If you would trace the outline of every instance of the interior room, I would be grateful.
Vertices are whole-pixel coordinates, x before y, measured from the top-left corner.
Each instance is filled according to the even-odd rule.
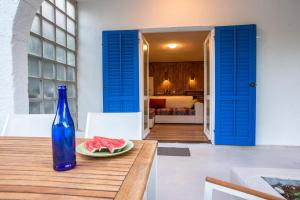
[[[168,142],[209,142],[208,138],[205,136],[203,128],[204,120],[204,64],[205,60],[204,49],[204,42],[208,37],[210,31],[183,31],[179,32],[166,32],[144,33],[144,51],[149,52],[148,81],[145,81],[145,86],[149,81],[149,126],[151,130],[146,139],[153,139]]]

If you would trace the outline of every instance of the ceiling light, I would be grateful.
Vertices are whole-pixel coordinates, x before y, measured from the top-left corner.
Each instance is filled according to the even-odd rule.
[[[172,49],[176,48],[177,46],[177,44],[171,43],[172,44],[168,44],[167,46]]]
[[[148,48],[148,46],[144,44],[143,47],[143,49],[145,52]]]

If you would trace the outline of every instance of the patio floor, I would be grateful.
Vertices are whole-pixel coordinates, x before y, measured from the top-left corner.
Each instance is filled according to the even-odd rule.
[[[193,124],[155,124],[146,138],[148,140],[157,140],[161,142],[184,142],[203,143],[209,143],[209,141],[206,136],[203,132],[203,125]]]
[[[193,144],[171,143],[159,143],[160,147],[189,147],[191,152],[191,157],[158,156],[158,200],[203,200],[204,180],[206,176],[216,177],[225,180],[230,181],[230,172],[233,167],[285,168],[300,169],[300,147],[263,146],[253,147],[240,147],[218,146],[214,146],[210,144]],[[218,193],[214,199],[227,199],[227,198]]]

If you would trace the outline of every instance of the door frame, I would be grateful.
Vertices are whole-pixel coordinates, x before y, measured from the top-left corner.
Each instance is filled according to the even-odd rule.
[[[210,46],[210,123],[210,135],[207,135],[208,139],[210,140],[212,144],[214,144],[214,140],[215,118],[215,50],[214,33],[215,26],[191,26],[189,27],[177,27],[155,28],[151,28],[139,29],[141,37],[139,38],[142,38],[143,33],[153,33],[174,32],[179,32],[200,31],[210,31],[210,41],[211,39]],[[140,86],[142,86],[140,90],[141,91],[143,92],[143,78],[141,81],[141,77],[143,77],[143,65],[142,59],[140,59]],[[143,102],[144,98],[143,93],[140,92],[140,102],[141,110],[145,108],[141,107],[145,105]],[[143,46],[139,45],[139,48],[143,48]],[[207,107],[204,104],[203,108]],[[140,58],[143,58],[141,56],[140,54]],[[204,134],[206,133],[203,130]]]
[[[203,105],[204,103],[203,110],[203,131],[206,136],[209,140],[211,140],[210,127],[211,129],[210,124],[208,128],[207,123],[207,109],[208,105],[207,104],[207,100],[208,100],[210,104],[210,91],[209,90],[208,92],[208,86],[207,82],[208,78],[207,73],[208,75],[208,69],[210,72],[210,66],[208,66],[208,62],[210,65],[210,55],[209,55],[211,50],[210,47],[210,38],[211,33],[209,33],[206,38],[204,42],[203,41],[204,63],[203,67],[204,69],[204,80],[203,101]],[[209,112],[209,118],[210,116],[210,109]],[[209,94],[209,95],[206,94],[208,94],[209,91]],[[207,50],[208,47],[208,52]],[[210,83],[209,84],[210,86]],[[209,121],[210,123],[210,120]]]
[[[208,66],[210,70],[210,93],[209,102],[210,112],[209,119],[210,123],[209,128],[209,132],[205,131],[206,126],[204,125],[206,124],[205,115],[204,118],[204,122],[203,126],[204,130],[203,131],[204,133],[211,142],[213,144],[214,144],[214,140],[215,118],[215,43],[214,39],[215,33],[214,29],[212,29],[206,39],[204,43],[208,42],[209,44],[209,63],[210,65]],[[207,87],[207,79],[206,72],[207,68],[204,64],[204,95],[206,94],[205,90]],[[205,96],[204,97],[204,114],[207,107],[207,105],[205,100]],[[206,55],[206,51],[204,49],[204,56]]]
[[[148,128],[145,129],[144,124],[144,102],[145,98],[144,91],[144,48],[144,43],[145,41],[149,49],[149,45],[148,43],[145,39],[140,30],[139,32],[139,84],[140,100],[139,98],[140,104],[140,110],[142,113],[142,131],[143,135],[142,138],[146,138],[149,133],[150,133],[149,124],[149,104],[148,107],[148,116],[147,120]],[[147,93],[148,101],[149,99],[149,80],[148,78],[147,86],[148,88]],[[148,72],[147,72],[149,77],[149,50],[148,53],[148,66],[147,68]]]

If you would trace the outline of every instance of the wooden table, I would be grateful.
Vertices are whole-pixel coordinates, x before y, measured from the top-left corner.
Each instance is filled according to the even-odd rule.
[[[81,199],[88,200],[110,199],[123,200],[142,200],[153,161],[156,151],[157,141],[135,141],[135,146],[133,150],[123,155],[111,158],[91,158],[77,154],[77,165],[75,169],[63,172],[57,172],[52,169],[52,158],[51,139],[46,138],[0,137],[0,199],[60,199],[77,200]],[[77,144],[85,140],[79,139]]]

